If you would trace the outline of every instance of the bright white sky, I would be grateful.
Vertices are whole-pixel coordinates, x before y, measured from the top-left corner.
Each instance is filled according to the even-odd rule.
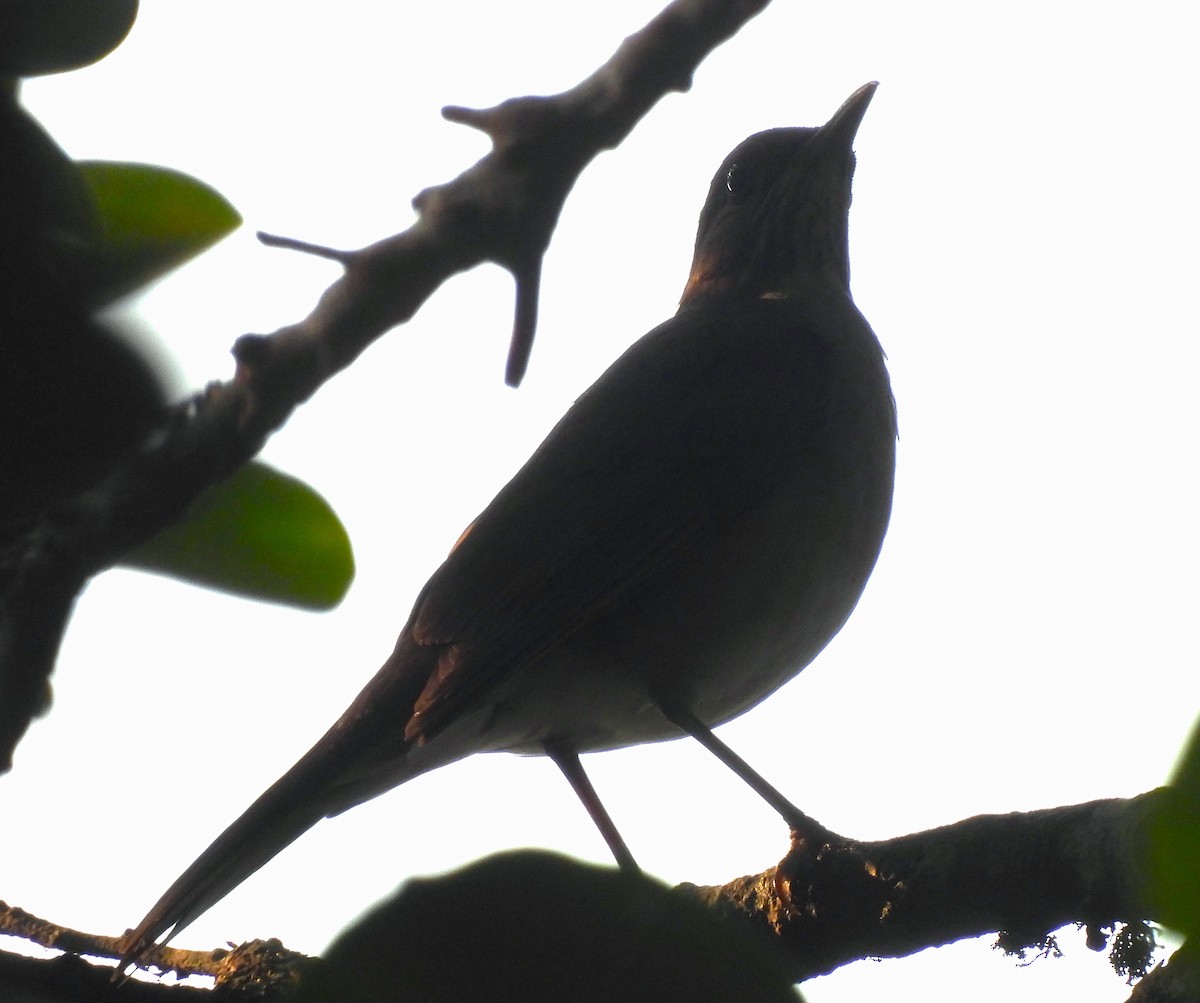
[[[802,4],[779,0],[700,68],[692,92],[663,100],[624,146],[589,167],[567,206],[546,263],[538,345],[523,389],[501,385],[512,298],[508,275],[491,266],[449,282],[424,311],[321,392],[268,447],[265,458],[317,485],[341,514],[355,541],[360,574],[348,600],[328,616],[236,601],[137,573],[107,573],[82,597],[58,667],[54,713],[32,730],[1,786],[0,896],[64,924],[114,935],[135,922],[193,856],[321,734],[387,654],[417,591],[461,530],[523,460],[573,398],[631,341],[675,310],[708,177],[733,144],[762,127],[823,123],[858,84],[882,81],[861,130],[851,246],[855,297],[887,348],[902,425],[894,518],[878,569],[849,626],[802,676],[721,734],[807,811],[842,833],[878,839],[967,817],[1136,794],[1164,781],[1200,704],[1195,618],[1198,540],[1193,399],[1200,352],[1192,286],[1198,267],[1193,37],[1183,3],[962,5],[953,2]],[[658,0],[582,5],[547,2],[301,5],[273,0],[148,0],[128,42],[95,68],[27,85],[26,102],[72,155],[157,162],[189,171],[222,190],[247,218],[246,229],[137,303],[142,318],[171,345],[182,391],[231,374],[228,346],[244,330],[268,331],[304,315],[336,270],[330,264],[256,246],[255,228],[353,248],[408,226],[412,194],[458,173],[485,151],[484,137],[439,119],[442,104],[483,105],[572,86],[658,10]],[[311,832],[178,938],[182,947],[277,935],[291,948],[318,953],[341,924],[409,875],[437,873],[511,845],[537,845],[604,862],[607,850],[549,762],[484,756],[435,773]],[[590,758],[592,777],[642,865],[668,881],[719,882],[778,859],[787,833],[771,812],[693,742],[679,742]],[[885,964],[862,963],[806,986],[812,1003],[882,998],[1121,1001],[1128,991],[1076,934],[1065,935],[1066,960],[1020,969],[980,941]]]

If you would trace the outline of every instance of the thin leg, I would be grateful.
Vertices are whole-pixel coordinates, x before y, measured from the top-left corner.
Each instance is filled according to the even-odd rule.
[[[712,731],[689,711],[679,706],[659,703],[660,709],[666,718],[699,742],[746,783],[780,814],[793,830],[810,831],[817,827],[815,822],[798,809],[729,747],[714,735]]]
[[[599,798],[584,770],[575,750],[557,742],[547,741],[542,744],[548,757],[558,766],[596,825],[622,871],[640,874],[640,869]]]

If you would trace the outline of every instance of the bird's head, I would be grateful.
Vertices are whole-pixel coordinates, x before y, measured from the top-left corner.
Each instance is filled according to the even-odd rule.
[[[878,84],[871,82],[858,89],[822,128],[778,128],[755,134],[739,145],[725,160],[713,178],[699,221],[694,258],[681,305],[714,293],[752,298],[788,296],[801,280],[823,275],[849,289],[847,226],[854,166],[853,139]]]

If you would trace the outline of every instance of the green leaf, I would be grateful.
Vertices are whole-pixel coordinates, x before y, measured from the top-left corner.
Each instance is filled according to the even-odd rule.
[[[241,216],[219,193],[199,180],[176,170],[144,164],[84,160],[78,164],[91,190],[103,223],[103,235],[96,245],[82,252],[68,266],[75,287],[83,290],[84,299],[92,306],[102,306],[168,273],[222,239],[241,224]]]
[[[423,1003],[460,1003],[465,1000],[519,1000],[523,1003],[560,1003],[564,1001],[686,1001],[690,1003],[802,1003],[773,944],[737,917],[729,917],[647,876],[586,864],[543,851],[519,850],[496,855],[449,874],[409,881],[387,900],[356,919],[301,976],[296,1003],[380,1003],[384,1001],[419,1000]]]
[[[123,559],[122,564],[243,596],[307,608],[329,609],[343,598],[354,576],[354,563],[348,534],[327,502],[305,483],[258,462],[247,464],[226,481],[207,490],[196,501],[186,521],[170,527]]]
[[[1194,938],[1200,934],[1200,721],[1198,721],[1174,772],[1165,807],[1152,822],[1150,879],[1153,900],[1158,904],[1161,914],[1154,917]]]
[[[0,76],[33,76],[75,69],[93,63],[109,53],[125,38],[134,23],[138,8],[138,0],[5,0],[0,15],[4,26],[0,33]]]

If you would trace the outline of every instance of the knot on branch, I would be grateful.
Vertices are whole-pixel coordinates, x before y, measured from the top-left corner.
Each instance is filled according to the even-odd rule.
[[[245,997],[274,998],[295,992],[300,984],[304,966],[312,960],[306,956],[286,949],[277,937],[266,940],[252,940],[239,945],[226,953],[220,959],[215,974],[218,989],[226,993],[237,993]]]
[[[771,904],[777,915],[772,921],[778,929],[787,924],[792,926],[794,935],[804,938],[809,935],[804,930],[805,921],[810,920],[822,927],[835,926],[845,931],[873,932],[896,909],[905,890],[905,883],[893,875],[885,873],[864,853],[862,845],[841,839],[818,845],[800,838],[774,870],[774,885],[778,892],[777,900]]]

